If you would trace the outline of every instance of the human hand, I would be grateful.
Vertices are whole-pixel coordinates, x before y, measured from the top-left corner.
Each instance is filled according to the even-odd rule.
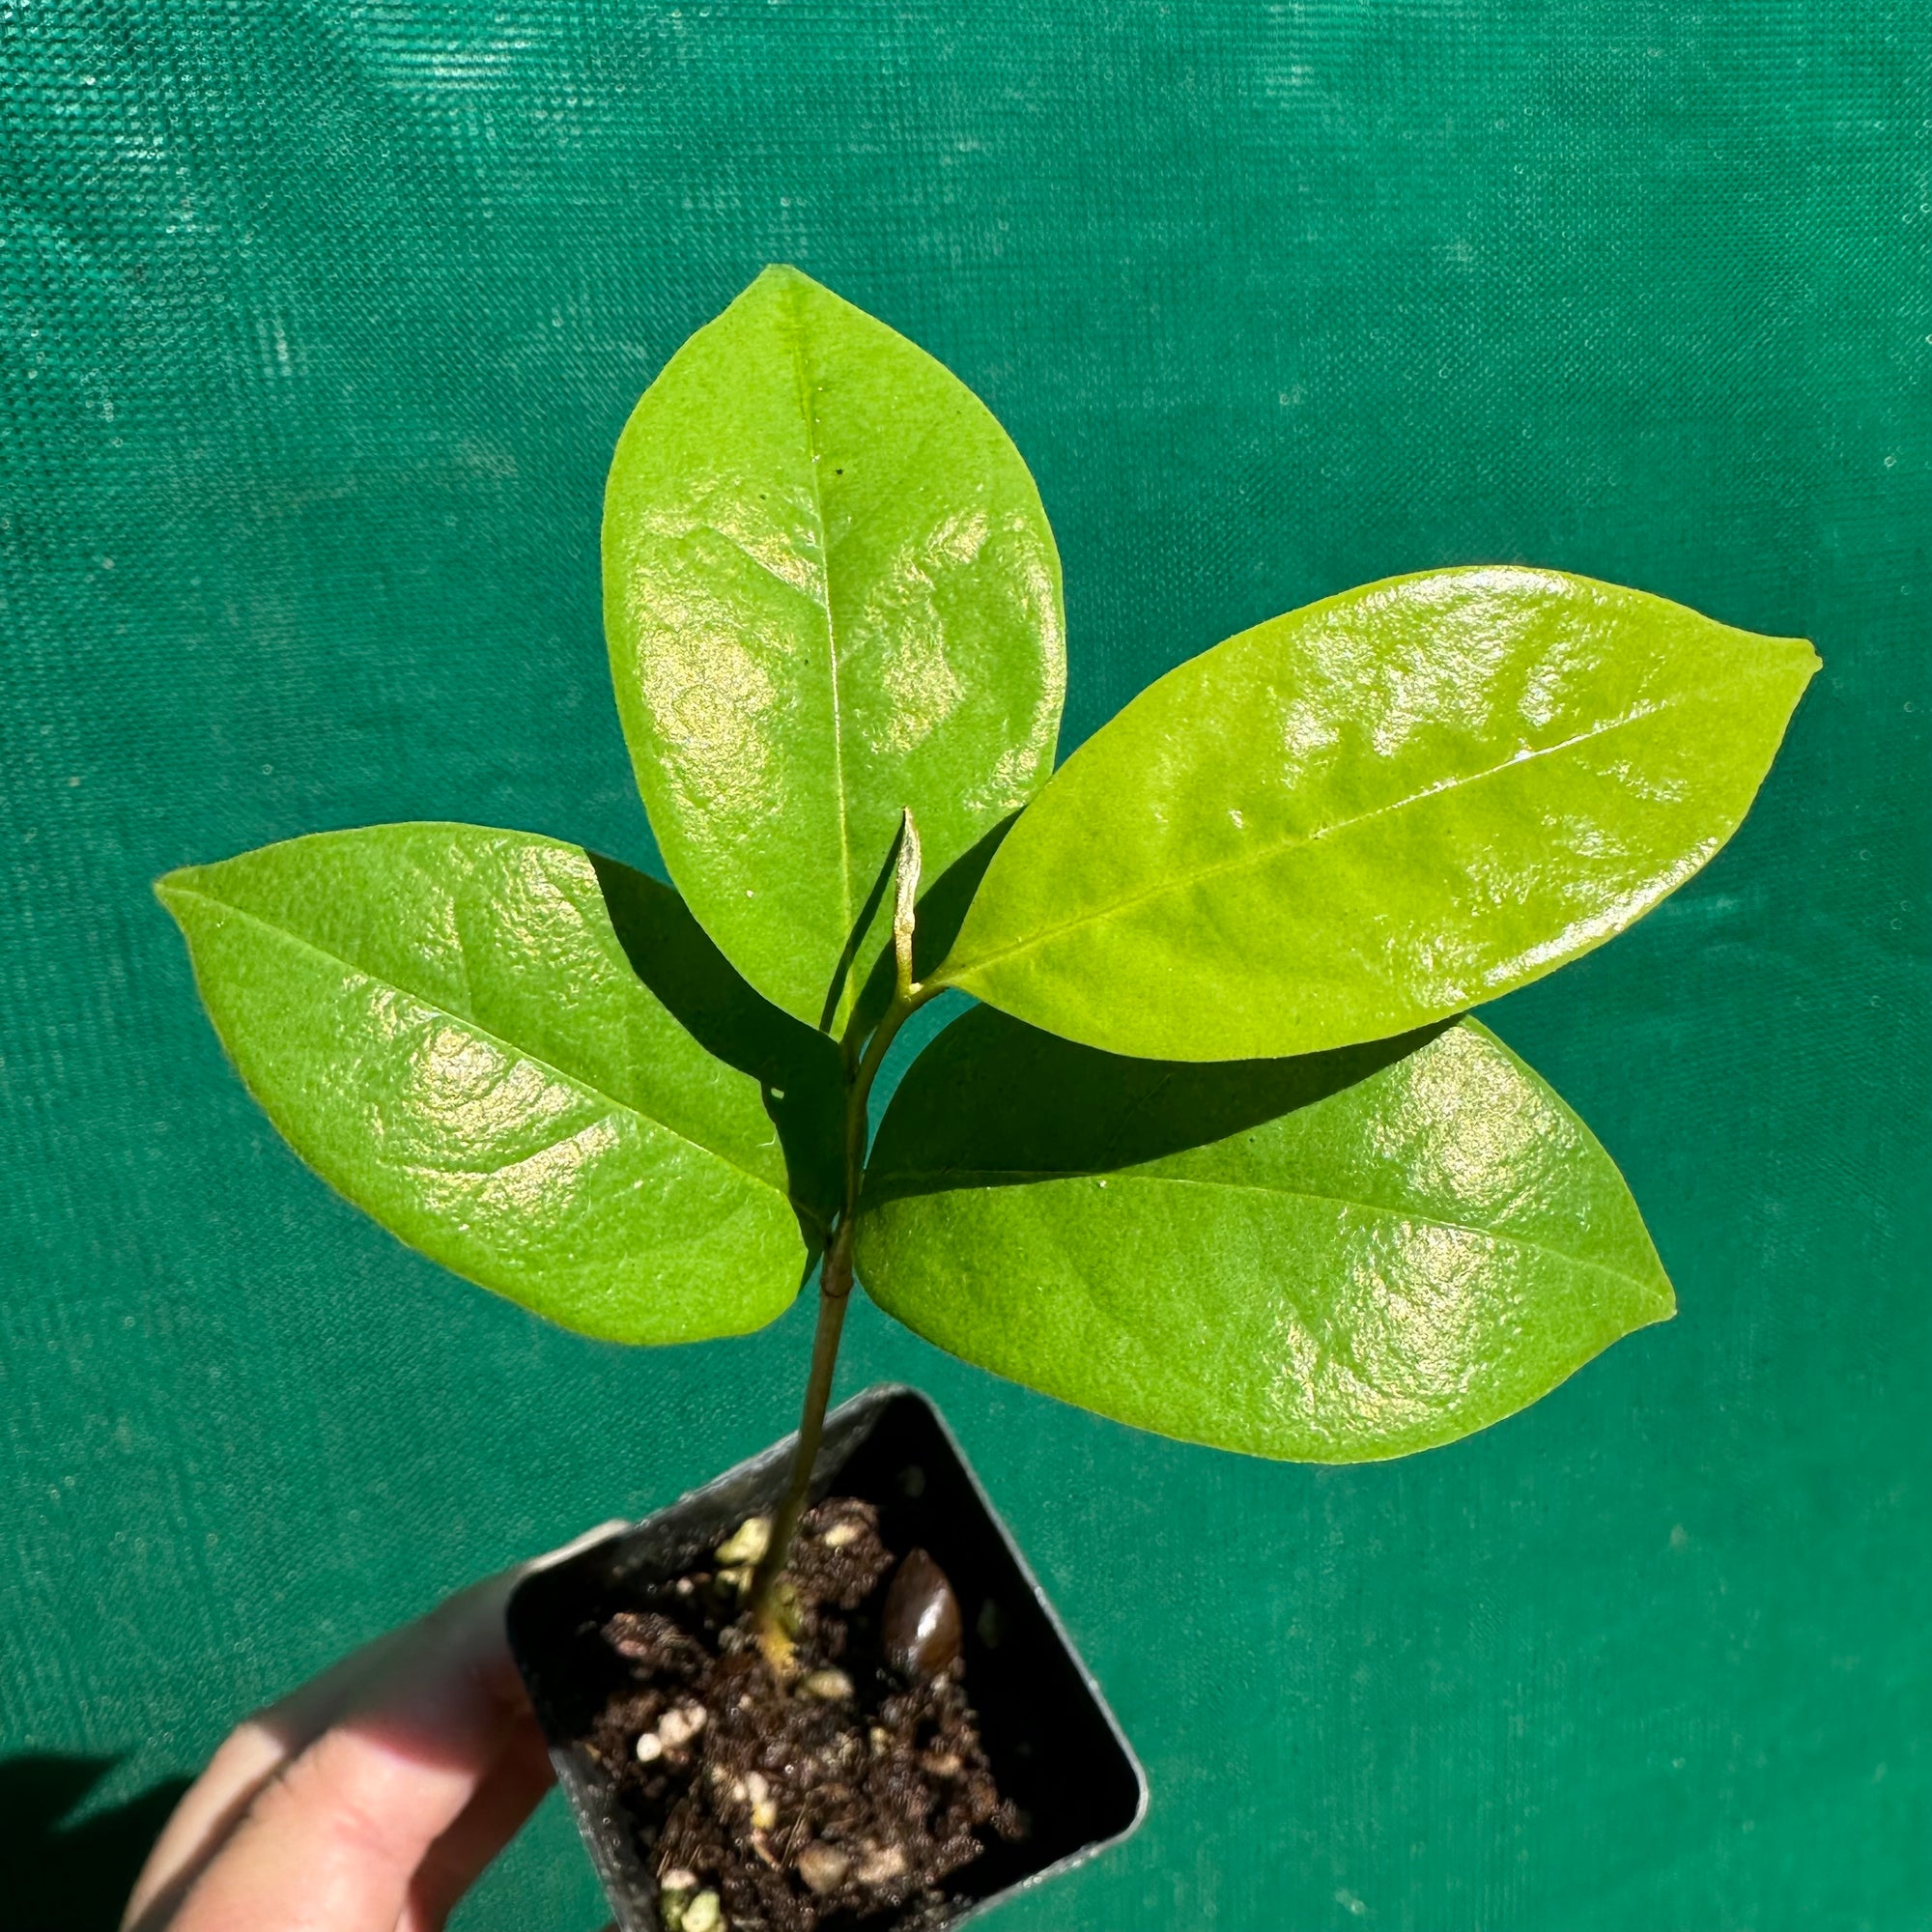
[[[506,1600],[520,1577],[609,1532],[607,1524],[556,1552],[467,1589],[417,1621],[380,1638],[233,1731],[172,1815],[149,1858],[124,1914],[123,1932],[439,1932],[456,1903],[519,1830],[553,1780],[545,1746],[509,1653],[502,1621]]]

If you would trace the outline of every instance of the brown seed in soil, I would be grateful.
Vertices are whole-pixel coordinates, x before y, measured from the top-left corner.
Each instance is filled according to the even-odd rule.
[[[914,1548],[901,1563],[890,1588],[884,1609],[883,1637],[888,1661],[906,1677],[934,1677],[960,1656],[961,1621],[957,1601],[944,1573],[924,1548]]]

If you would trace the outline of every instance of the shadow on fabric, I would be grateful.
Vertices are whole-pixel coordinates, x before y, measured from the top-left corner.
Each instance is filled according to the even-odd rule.
[[[68,1822],[117,1760],[37,1753],[0,1760],[0,1932],[113,1932],[148,1851],[187,1786],[185,1778],[166,1779],[121,1805]]]

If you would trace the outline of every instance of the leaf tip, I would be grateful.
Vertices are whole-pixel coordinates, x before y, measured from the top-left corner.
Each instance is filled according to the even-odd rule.
[[[800,289],[818,289],[821,285],[793,264],[777,262],[767,264],[750,285],[746,293],[761,290],[779,291]]]
[[[1779,653],[1781,668],[1797,677],[1797,692],[1800,696],[1823,666],[1823,659],[1811,639],[1800,637],[1768,637],[1745,632],[1761,654],[1769,647]]]
[[[190,889],[202,868],[195,867],[185,867],[173,869],[153,881],[152,889],[158,902],[173,916],[180,920],[179,901]]]
[[[1625,1337],[1643,1328],[1674,1321],[1679,1311],[1674,1287],[1653,1250],[1650,1259],[1651,1266],[1645,1274],[1629,1276],[1638,1292],[1629,1308],[1620,1335]]]

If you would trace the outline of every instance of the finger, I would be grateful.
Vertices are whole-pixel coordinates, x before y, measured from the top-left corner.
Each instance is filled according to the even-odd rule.
[[[122,1918],[124,1932],[165,1924],[170,1910],[271,1778],[349,1706],[409,1633],[401,1630],[388,1632],[286,1697],[246,1719],[232,1732],[173,1812],[148,1857]]]
[[[338,1719],[263,1788],[217,1855],[195,1879],[171,1925],[186,1932],[394,1932],[416,1864],[464,1808],[493,1764],[522,1699],[502,1634],[501,1609],[511,1579],[504,1577],[452,1600],[412,1630],[386,1656]]]
[[[440,1932],[450,1912],[494,1859],[516,1834],[553,1783],[554,1775],[541,1731],[532,1717],[519,1718],[506,1738],[496,1764],[465,1809],[426,1853],[414,1875],[397,1932]]]
[[[516,1580],[607,1536],[617,1523],[605,1523],[558,1548],[458,1595],[417,1623],[387,1634],[238,1728],[177,1809],[147,1861],[122,1922],[131,1932],[155,1932],[171,1922],[181,1900],[274,1784],[330,1727],[355,1711],[378,1711],[412,1680],[429,1688],[462,1683],[466,1672],[484,1662],[496,1677],[484,1703],[496,1713],[522,1700],[502,1637],[502,1605]]]
[[[523,1826],[555,1780],[542,1728],[526,1710],[512,1730],[497,1765],[469,1805],[425,1856],[415,1877],[398,1932],[440,1932],[450,1912]],[[548,1567],[629,1525],[621,1519],[608,1521],[558,1549],[524,1565],[524,1576]]]

